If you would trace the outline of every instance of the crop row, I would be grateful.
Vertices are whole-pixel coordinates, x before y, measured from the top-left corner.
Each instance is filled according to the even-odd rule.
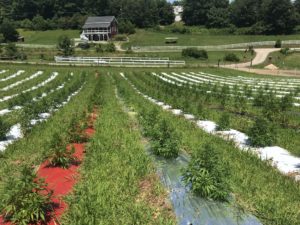
[[[220,93],[207,93],[207,87],[200,87],[192,88],[189,85],[179,86],[165,82],[161,82],[161,79],[147,74],[127,74],[127,77],[144,93],[158,100],[170,105],[174,108],[178,108],[182,110],[187,114],[192,114],[203,120],[210,120],[219,122],[224,113],[228,113],[230,118],[230,127],[248,134],[258,118],[263,117],[267,118],[270,123],[276,127],[276,140],[266,145],[275,144],[287,149],[296,155],[300,154],[299,144],[300,140],[298,130],[300,126],[298,113],[292,105],[292,102],[289,97],[285,98],[276,98],[273,94],[265,95],[258,95],[255,97],[254,104],[248,104],[246,100],[241,96],[235,97],[229,97]]]
[[[228,163],[231,176],[226,177],[228,183],[230,184],[235,203],[248,210],[258,217],[263,223],[270,224],[298,224],[300,217],[298,206],[300,198],[299,185],[291,179],[283,176],[267,163],[262,161],[256,156],[247,151],[239,151],[235,145],[231,142],[226,141],[222,138],[211,135],[198,128],[196,124],[191,122],[183,117],[179,117],[172,114],[168,111],[163,110],[159,107],[160,103],[156,101],[151,101],[156,104],[149,104],[149,100],[140,96],[128,82],[135,84],[138,89],[143,92],[150,89],[160,92],[160,97],[165,96],[157,83],[153,86],[148,84],[144,85],[137,83],[143,75],[135,76],[126,74],[126,78],[128,78],[129,82],[117,75],[115,77],[118,85],[119,91],[126,100],[128,105],[131,105],[141,116],[155,108],[160,112],[158,118],[164,118],[176,128],[176,132],[180,134],[177,136],[182,151],[186,151],[196,157],[201,150],[209,143],[214,146],[220,156],[221,160]]]

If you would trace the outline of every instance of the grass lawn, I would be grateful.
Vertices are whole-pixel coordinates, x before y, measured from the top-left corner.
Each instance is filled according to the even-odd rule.
[[[275,52],[270,54],[271,59],[267,59],[263,64],[257,66],[258,68],[262,68],[271,63],[277,66],[278,68],[283,69],[300,69],[300,52],[296,52],[288,54],[289,55],[284,55],[279,52]]]
[[[136,34],[130,35],[130,42],[125,44],[124,43],[124,47],[129,45],[136,46],[161,46],[165,45],[165,37],[178,37],[178,43],[175,45],[182,46],[196,46],[215,45],[232,44],[249,42],[268,41],[274,41],[278,39],[285,40],[300,40],[300,34],[292,35],[280,35],[276,36],[272,35],[266,36],[268,35],[218,35],[195,33],[187,34],[183,34],[171,33],[160,31],[143,30],[139,29]]]
[[[23,43],[30,44],[34,44],[53,45],[57,44],[57,41],[60,35],[67,35],[71,38],[79,38],[80,34],[80,31],[78,30],[58,30],[38,31],[32,31],[20,29],[18,31],[22,37],[23,35],[25,39],[25,42]]]

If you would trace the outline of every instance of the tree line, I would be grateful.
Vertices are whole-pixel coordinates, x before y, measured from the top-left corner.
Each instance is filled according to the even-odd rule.
[[[172,5],[165,0],[71,0],[73,1],[65,0],[0,0],[0,23],[5,20],[18,21],[17,26],[26,28],[44,30],[53,28],[72,29],[82,28],[81,27],[87,16],[100,16],[113,15],[122,21],[127,21],[138,27],[144,28],[148,27],[152,27],[159,24],[165,25],[173,23],[175,17]]]
[[[123,33],[134,33],[134,27],[145,28],[173,24],[175,16],[173,9],[173,5],[165,0],[56,0],[0,0],[0,34],[0,41],[9,39],[12,40],[16,39],[16,35],[13,31],[8,34],[1,32],[11,26],[33,30],[64,29],[80,29],[88,16],[98,16],[113,15],[117,17],[119,22],[119,30]],[[228,0],[183,0],[181,1],[175,1],[174,5],[183,5],[184,9],[182,17],[185,24],[192,26],[204,26],[208,28],[227,28],[232,34],[237,30],[243,34],[289,34],[294,32],[300,23],[300,0],[257,0],[235,0],[231,2]]]
[[[235,0],[231,3],[227,0],[183,0],[182,4],[184,8],[183,15],[183,20],[186,25],[202,25],[211,28],[245,28],[244,34],[289,34],[294,32],[297,25],[300,25],[300,0],[296,0],[293,2],[290,0]]]

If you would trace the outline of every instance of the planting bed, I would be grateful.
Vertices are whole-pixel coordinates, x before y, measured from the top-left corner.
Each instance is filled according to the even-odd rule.
[[[120,92],[124,95],[130,105],[134,106],[136,110],[144,115],[145,111],[151,111],[152,107],[159,108],[161,112],[158,117],[167,118],[168,122],[174,125],[179,133],[182,144],[182,151],[186,151],[192,154],[196,154],[200,146],[210,143],[219,149],[218,152],[222,158],[222,162],[227,162],[232,172],[230,177],[225,178],[231,183],[233,195],[237,203],[244,208],[249,210],[260,219],[263,224],[297,224],[300,215],[297,209],[293,209],[293,205],[298,208],[299,198],[299,185],[292,179],[281,175],[267,163],[260,161],[260,159],[249,151],[238,151],[239,146],[237,146],[231,142],[224,141],[223,138],[213,137],[210,133],[206,134],[207,129],[200,130],[195,122],[191,123],[190,120],[197,117],[189,114],[184,114],[182,110],[178,109],[171,110],[171,106],[158,101],[142,93],[141,89],[150,93],[150,89],[160,92],[160,97],[164,96],[158,84],[152,87],[149,83],[143,86],[137,83],[139,79],[144,79],[141,73],[135,78],[128,73],[115,76],[119,84]],[[214,122],[203,122],[208,129],[211,125],[216,126]],[[130,88],[136,92],[128,90],[130,89],[129,83],[137,85]],[[182,114],[182,118],[177,116]],[[175,192],[176,188],[170,192]],[[153,102],[152,106],[148,103]],[[135,88],[139,85],[139,89]]]
[[[99,72],[92,68],[50,67],[35,68],[23,65],[0,69],[0,129],[0,198],[0,224],[114,224],[246,224],[299,224],[300,187],[298,182],[300,173],[300,79],[268,78],[248,76],[220,75],[226,73],[207,68],[203,71],[180,69],[136,69],[104,68]],[[38,202],[45,205],[39,208]]]

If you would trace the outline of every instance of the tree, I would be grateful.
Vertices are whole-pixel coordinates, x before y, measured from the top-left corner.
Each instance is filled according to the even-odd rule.
[[[297,16],[295,8],[291,2],[290,0],[264,0],[262,4],[262,20],[265,25],[267,34],[289,34],[293,32],[297,24]]]
[[[4,20],[2,24],[0,26],[0,34],[2,34],[5,42],[14,42],[18,40],[19,33],[17,31],[14,26],[10,21],[6,20]]]
[[[228,10],[229,9],[212,7],[208,12],[207,16],[207,20],[206,25],[208,28],[221,28],[228,27],[229,25],[229,14]]]
[[[63,36],[60,36],[58,40],[58,44],[57,47],[60,52],[61,50],[61,53],[65,56],[69,56],[73,54],[74,52],[74,47],[73,49],[74,44],[72,40],[67,36],[65,35],[61,35]]]
[[[249,27],[257,23],[259,20],[261,8],[261,4],[262,0],[236,0],[231,3],[230,8],[230,14],[231,22],[238,27]]]
[[[161,0],[158,5],[159,11],[159,23],[162,25],[169,25],[173,23],[175,19],[175,16],[172,4],[167,2],[163,0]]]
[[[32,21],[34,31],[35,30],[39,30],[44,31],[48,29],[49,27],[48,23],[47,22],[42,16],[38,15],[39,16],[35,16]]]
[[[220,9],[227,9],[229,5],[229,1],[227,0],[214,0],[210,1],[202,0],[185,0],[183,4],[184,8],[182,16],[183,21],[188,25],[206,25],[207,23],[209,11],[213,8]]]

